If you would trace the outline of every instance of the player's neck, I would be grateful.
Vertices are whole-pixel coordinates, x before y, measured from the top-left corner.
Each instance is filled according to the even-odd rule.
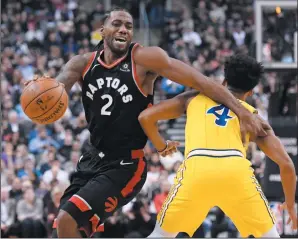
[[[109,65],[113,63],[117,60],[124,56],[126,53],[119,55],[112,52],[110,48],[106,47],[105,46],[102,59],[105,63],[105,64]]]
[[[235,97],[236,98],[243,101],[246,101],[246,97],[245,94],[231,92]]]
[[[245,101],[246,101],[246,97],[247,98],[245,93],[239,92],[236,90],[228,86],[229,91],[233,94],[234,97],[240,100]]]

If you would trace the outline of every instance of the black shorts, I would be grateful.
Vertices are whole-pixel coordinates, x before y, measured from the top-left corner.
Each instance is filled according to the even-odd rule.
[[[117,151],[116,148],[114,152],[100,152],[95,149],[85,153],[80,159],[77,166],[77,170],[73,175],[71,179],[71,184],[65,191],[60,203],[60,208],[70,214],[76,221],[80,230],[84,230],[87,236],[90,236],[97,231],[100,231],[100,226],[106,218],[112,215],[114,211],[125,205],[133,199],[139,192],[142,188],[145,182],[147,173],[147,166],[143,150],[137,150],[122,152]]]

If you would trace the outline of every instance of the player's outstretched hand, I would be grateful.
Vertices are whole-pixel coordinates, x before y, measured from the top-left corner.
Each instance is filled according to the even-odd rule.
[[[37,80],[41,78],[41,77],[40,75],[36,74],[35,74],[32,80],[27,81],[23,84],[26,86],[30,84],[32,82]],[[44,78],[50,78],[50,76],[46,75],[41,76],[43,77]]]
[[[292,226],[290,227],[294,230],[297,230],[297,213],[295,207],[295,205],[289,206],[288,206],[286,202],[284,202],[281,207],[282,210],[286,209],[288,211],[289,215],[289,219],[287,220],[287,224],[290,224],[292,221]]]
[[[25,82],[24,85],[26,86],[30,84],[32,82],[42,78],[47,78],[51,79],[51,77],[49,75],[45,74],[42,76],[41,76],[37,74],[35,75],[34,75],[33,79]],[[60,84],[64,86],[63,82],[62,84],[61,82]]]
[[[163,151],[159,152],[160,155],[164,157],[168,155],[170,155],[176,152],[177,151],[177,147],[178,147],[180,143],[176,141],[172,141],[168,140],[165,142],[167,142],[167,146],[166,147]]]
[[[242,141],[244,145],[246,145],[250,142],[246,142],[246,136],[248,132],[250,136],[252,138],[254,138],[258,136],[266,136],[267,134],[262,121],[257,115],[253,114],[247,110],[243,110],[243,112],[239,118],[240,122],[240,126]]]

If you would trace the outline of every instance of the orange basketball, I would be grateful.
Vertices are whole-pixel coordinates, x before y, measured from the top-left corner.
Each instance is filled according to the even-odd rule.
[[[24,89],[22,94],[20,98],[22,108],[25,114],[34,122],[40,124],[50,124],[56,121],[61,118],[64,114],[68,106],[68,96],[65,90],[63,85],[54,79],[45,77],[42,77],[29,83]]]

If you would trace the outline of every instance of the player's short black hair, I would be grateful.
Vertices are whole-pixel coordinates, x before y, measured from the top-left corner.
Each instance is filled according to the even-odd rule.
[[[110,18],[112,12],[117,11],[121,11],[129,13],[131,16],[131,14],[128,9],[122,7],[116,6],[114,7],[110,10],[106,12],[103,18],[103,22],[105,25],[106,21]]]
[[[241,92],[247,92],[253,89],[259,82],[262,75],[264,71],[262,64],[258,62],[253,58],[247,55],[241,54],[237,54],[228,58],[228,59],[225,63],[225,70],[224,68],[225,75],[225,79],[227,83],[233,90]]]
[[[103,24],[107,23],[106,22],[110,17],[112,12],[117,11],[123,11],[129,13],[131,16],[131,13],[125,8],[116,6],[114,7],[109,11],[106,12],[102,20]],[[94,51],[99,49],[101,46],[102,44],[103,46],[103,40],[102,40],[94,47]]]

